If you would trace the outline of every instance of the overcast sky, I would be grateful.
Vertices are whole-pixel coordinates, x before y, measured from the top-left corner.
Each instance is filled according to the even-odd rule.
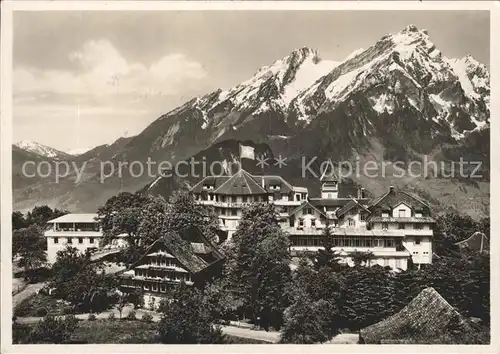
[[[16,12],[14,18],[14,142],[25,139],[32,140],[66,151],[110,143],[121,136],[137,134],[160,115],[195,96],[221,88],[228,88],[252,76],[261,66],[268,65],[297,48],[305,46],[317,49],[323,59],[342,60],[354,50],[369,47],[385,34],[398,32],[408,24],[414,24],[420,29],[426,28],[432,41],[447,57],[460,57],[470,54],[479,61],[489,66],[489,16],[488,12],[458,11],[392,11],[296,11],[280,12],[276,11],[136,12],[45,12]]]

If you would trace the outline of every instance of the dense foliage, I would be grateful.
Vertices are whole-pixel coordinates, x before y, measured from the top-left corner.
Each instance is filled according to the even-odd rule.
[[[57,296],[69,302],[80,311],[85,312],[98,312],[108,308],[117,300],[115,293],[115,289],[117,285],[117,280],[111,275],[106,275],[102,266],[99,263],[91,262],[90,253],[81,254],[76,248],[68,247],[65,250],[58,251],[56,261],[53,265],[52,269],[53,273],[52,285],[57,289]]]
[[[45,250],[45,244],[46,242],[43,236],[43,229],[37,225],[31,225],[26,228],[14,230],[12,243],[13,251],[13,255],[18,255],[18,265],[24,269],[24,278],[33,281],[37,280],[37,270],[41,268],[46,264],[47,258]]]
[[[59,344],[69,340],[78,326],[78,321],[74,315],[68,315],[63,318],[50,315],[47,315],[33,327],[23,324],[21,324],[16,321],[13,322],[13,344],[32,344],[36,343],[41,344],[46,344],[50,343]]]
[[[205,344],[224,343],[224,337],[221,328],[212,324],[210,310],[204,305],[202,293],[195,288],[188,286],[183,282],[172,289],[168,301],[164,301],[160,306],[160,311],[162,315],[161,319],[158,325],[158,331],[162,343],[175,344]]]
[[[290,263],[289,240],[287,235],[282,230],[278,223],[273,205],[261,203],[250,206],[244,211],[236,232],[233,236],[231,247],[228,251],[228,260],[226,272],[230,286],[236,297],[241,303],[240,309],[257,324],[267,329],[271,326],[279,329],[283,321],[283,311],[289,305],[289,301],[286,290],[291,278]]]

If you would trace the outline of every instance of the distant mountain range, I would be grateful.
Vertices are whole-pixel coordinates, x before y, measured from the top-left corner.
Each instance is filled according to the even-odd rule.
[[[239,146],[242,142],[269,156],[286,155],[288,165],[281,169],[271,166],[259,171],[278,173],[295,184],[310,187],[313,195],[318,189],[318,180],[312,177],[302,178],[301,171],[302,158],[317,157],[318,162],[329,158],[335,161],[402,161],[421,160],[425,156],[433,161],[447,163],[463,159],[481,162],[482,179],[432,177],[422,178],[405,178],[353,176],[348,183],[361,184],[374,195],[384,192],[390,183],[427,199],[436,212],[451,208],[478,218],[489,213],[490,77],[487,67],[470,56],[462,58],[446,58],[431,41],[427,32],[410,25],[398,33],[386,35],[369,48],[357,50],[340,62],[323,60],[314,49],[301,48],[267,66],[260,69],[248,80],[227,90],[218,90],[193,99],[158,118],[136,137],[120,139],[113,144],[100,146],[72,159],[81,163],[88,161],[83,180],[75,184],[75,176],[70,176],[56,186],[44,180],[14,182],[14,208],[23,209],[36,203],[46,203],[74,210],[93,211],[110,197],[121,191],[147,190],[168,196],[175,187],[193,185],[197,177],[162,179],[145,176],[135,178],[125,171],[121,177],[111,177],[101,184],[99,180],[100,162],[110,160],[116,165],[121,161],[164,161],[175,162],[204,157],[205,161],[239,161]],[[250,170],[255,167],[255,161],[244,161],[244,167]],[[15,167],[21,154],[13,156]],[[24,149],[25,152],[36,153],[37,149]]]

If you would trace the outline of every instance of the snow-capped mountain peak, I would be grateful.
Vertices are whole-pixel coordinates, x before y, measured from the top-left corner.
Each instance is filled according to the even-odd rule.
[[[28,140],[23,140],[13,145],[21,149],[31,153],[33,153],[44,157],[56,159],[63,157],[68,156],[68,154],[58,150],[36,142]]]

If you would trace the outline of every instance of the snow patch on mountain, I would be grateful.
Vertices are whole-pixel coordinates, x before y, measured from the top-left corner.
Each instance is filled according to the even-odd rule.
[[[33,141],[27,140],[23,140],[13,145],[23,150],[42,156],[57,159],[65,156],[69,154],[63,152],[47,146]]]
[[[287,107],[293,99],[298,96],[298,94],[313,84],[319,79],[333,70],[339,63],[334,61],[326,60],[317,60],[315,56],[309,56],[301,65],[295,74],[295,80],[285,87],[282,97],[284,103]]]

